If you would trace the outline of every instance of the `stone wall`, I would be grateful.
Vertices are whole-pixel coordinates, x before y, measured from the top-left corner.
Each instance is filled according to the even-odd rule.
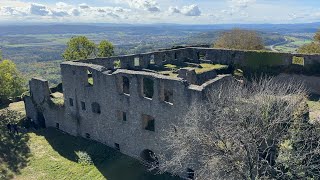
[[[83,61],[65,62],[61,64],[61,71],[65,106],[56,106],[51,102],[48,82],[41,79],[32,79],[29,84],[31,96],[25,98],[27,116],[40,123],[42,115],[46,126],[53,127],[59,126],[61,130],[76,136],[88,137],[112,147],[119,145],[121,152],[135,158],[140,159],[143,150],[150,150],[157,154],[164,151],[164,144],[160,137],[163,131],[172,129],[172,124],[179,125],[180,121],[192,103],[203,99],[205,95],[228,80],[233,78],[229,75],[218,75],[213,71],[197,75],[186,70],[182,69],[177,78],[162,75],[142,70],[151,66],[161,66],[166,63],[177,64],[184,62],[190,62],[195,63],[204,62],[235,65],[249,66],[252,61],[264,61],[258,57],[268,57],[272,62],[258,62],[263,65],[280,66],[291,66],[293,56],[304,57],[306,66],[312,66],[320,62],[320,55],[309,55],[245,51],[227,50],[204,48],[183,48],[149,53],[106,58],[91,59]],[[154,118],[154,131],[145,130],[145,117]],[[319,84],[315,83],[313,88],[318,92]],[[120,61],[120,68],[114,65]],[[273,58],[280,59],[279,61],[273,61]],[[311,83],[316,79],[310,79]]]
[[[91,139],[101,142],[111,147],[115,147],[115,143],[119,144],[121,152],[135,158],[140,159],[143,151],[147,149],[152,151],[157,154],[164,151],[164,145],[160,137],[162,132],[171,128],[173,124],[178,124],[191,104],[196,101],[201,100],[205,94],[205,90],[217,83],[224,81],[231,76],[220,76],[211,81],[207,82],[204,86],[193,85],[180,78],[175,78],[148,72],[123,69],[109,70],[103,66],[78,62],[65,62],[61,64],[64,99],[65,103],[63,107],[58,107],[52,104],[50,100],[50,94],[47,81],[36,79],[30,80],[30,88],[32,96],[26,98],[26,107],[28,116],[36,120],[39,108],[45,119],[46,127],[56,127],[58,123],[61,130],[73,135],[85,137],[89,135]],[[143,115],[152,116],[155,120],[155,131],[151,131],[144,129]],[[144,92],[144,79],[148,79],[153,81],[153,96],[150,98],[145,97]],[[129,79],[129,93],[123,93],[123,81],[124,77]],[[88,72],[92,72],[93,85],[88,83]],[[93,104],[98,105],[101,113],[93,112]],[[126,122],[119,114],[125,112]]]
[[[207,62],[217,64],[236,65],[244,67],[267,66],[291,66],[292,64],[293,57],[304,57],[304,66],[307,68],[316,65],[320,65],[320,55],[314,54],[316,55],[297,54],[272,52],[250,51],[232,50],[224,49],[202,48],[182,48],[180,49],[176,49],[152,52],[148,53],[131,55],[121,56],[106,58],[101,58],[86,60],[79,61],[103,66],[108,69],[114,69],[114,62],[120,60],[121,68],[128,69],[141,69],[149,67],[153,61],[156,66],[161,66],[168,63],[175,64],[183,62],[188,62],[199,63],[200,59]],[[135,58],[138,58],[139,63],[135,64]]]

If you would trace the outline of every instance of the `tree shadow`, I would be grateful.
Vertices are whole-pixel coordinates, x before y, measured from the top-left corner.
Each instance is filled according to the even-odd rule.
[[[7,128],[6,126],[8,122],[6,120],[0,119],[0,179],[12,179],[16,174],[20,174],[20,170],[25,167],[27,166],[28,161],[28,157],[30,157],[30,150],[28,146],[29,136],[28,134],[24,133],[20,133],[17,135],[12,132],[10,133]]]
[[[53,128],[48,128],[36,132],[37,134],[45,137],[54,150],[58,152],[62,156],[67,159],[71,161],[78,162],[78,157],[76,152],[80,151],[85,152],[89,154],[95,166],[101,173],[106,179],[127,180],[127,179],[134,180],[147,180],[151,179],[156,180],[180,180],[180,178],[171,176],[170,174],[154,174],[148,171],[146,167],[142,165],[139,161],[128,156],[122,154],[118,151],[105,145],[98,142],[85,139],[81,137],[75,137],[60,131]]]

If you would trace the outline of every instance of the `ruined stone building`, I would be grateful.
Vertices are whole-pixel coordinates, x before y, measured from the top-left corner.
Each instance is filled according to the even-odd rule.
[[[303,55],[279,53],[266,53],[246,51],[223,50],[206,48],[182,48],[148,53],[115,57],[63,62],[61,66],[64,105],[56,105],[47,81],[35,78],[30,81],[30,96],[24,97],[27,116],[33,119],[40,125],[44,127],[55,127],[74,136],[80,136],[98,141],[116,149],[125,154],[138,159],[150,160],[150,154],[157,154],[164,150],[164,145],[159,136],[162,130],[169,129],[172,124],[178,124],[192,103],[204,99],[207,92],[222,84],[227,80],[232,79],[232,67],[238,66],[245,66],[252,61],[252,57],[259,61],[259,56],[276,57],[282,59],[271,66],[290,66],[298,60],[303,67],[312,66],[320,62],[320,55]],[[314,89],[319,90],[320,85],[316,84]]]

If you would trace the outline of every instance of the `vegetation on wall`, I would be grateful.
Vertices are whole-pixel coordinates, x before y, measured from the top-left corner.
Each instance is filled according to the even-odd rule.
[[[154,166],[162,170],[180,173],[191,167],[195,172],[195,179],[244,179],[248,180],[267,179],[291,180],[298,179],[319,179],[320,137],[318,123],[312,124],[309,120],[308,107],[306,103],[306,91],[302,84],[292,81],[280,82],[271,78],[261,78],[245,85],[234,81],[227,82],[208,93],[208,101],[202,101],[194,104],[178,126],[173,126],[159,133],[167,144],[164,148],[169,148],[173,153],[170,157],[163,153],[157,156],[161,163]]]
[[[243,63],[248,67],[253,68],[257,68],[263,66],[273,66],[282,65],[283,63],[284,58],[282,54],[273,53],[260,51],[248,51],[250,52],[245,52],[245,61],[239,63]]]
[[[79,36],[75,37],[72,37],[67,43],[67,47],[62,56],[64,59],[68,61],[73,60],[82,60],[95,57],[108,57],[114,54],[114,47],[111,42],[110,42],[106,40],[101,41],[99,45],[97,46],[94,42],[89,40],[86,36]],[[95,54],[98,52],[98,55]]]
[[[260,50],[264,49],[264,46],[263,39],[259,36],[257,32],[248,30],[236,29],[232,29],[234,30],[228,31],[223,33],[214,44],[213,47],[216,48],[236,49],[243,50]]]

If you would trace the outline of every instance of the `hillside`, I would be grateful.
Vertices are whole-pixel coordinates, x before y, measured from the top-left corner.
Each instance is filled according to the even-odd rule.
[[[38,130],[28,130],[24,131],[18,135],[9,134],[6,128],[6,124],[0,120],[0,179],[15,179],[19,180],[40,179],[56,180],[57,179],[88,179],[129,180],[145,180],[149,179],[160,180],[170,180],[179,179],[167,174],[163,175],[156,175],[147,171],[145,167],[138,161],[102,144],[79,137],[74,137],[53,128]],[[89,154],[93,162],[93,165],[83,165],[78,163],[79,156],[77,155],[79,151]],[[9,109],[18,111],[24,114],[24,106],[23,102],[18,102],[10,105]]]

